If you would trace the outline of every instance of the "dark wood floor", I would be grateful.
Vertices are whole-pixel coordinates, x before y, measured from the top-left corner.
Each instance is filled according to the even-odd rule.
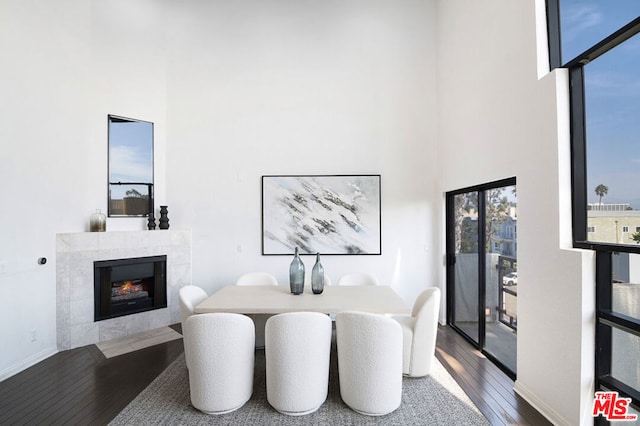
[[[477,350],[460,335],[448,326],[440,326],[438,332],[436,354],[438,359],[489,421],[493,425],[533,425],[538,426],[551,425],[551,423],[514,391],[514,382],[494,364]]]
[[[183,352],[183,343],[180,339],[116,357],[107,359],[97,347],[93,345],[61,352],[0,383],[0,425],[103,425],[108,423],[156,377]]]
[[[0,425],[70,424],[87,425],[106,425],[139,393],[183,351],[182,340],[177,340],[110,359],[106,359],[94,345],[61,352],[18,374],[0,383]],[[469,343],[448,327],[441,327],[439,331],[436,356],[493,425],[545,425],[550,423],[513,392],[513,382],[488,360],[472,348]]]

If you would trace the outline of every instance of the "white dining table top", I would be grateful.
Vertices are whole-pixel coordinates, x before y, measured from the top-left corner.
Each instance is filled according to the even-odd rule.
[[[230,285],[219,290],[195,307],[195,313],[205,313],[226,312],[250,314],[272,314],[303,311],[335,314],[345,311],[358,311],[383,314],[406,314],[411,312],[410,308],[390,286],[326,286],[321,294],[313,294],[309,286],[305,286],[305,292],[299,295],[293,295],[288,285],[270,286],[240,286]]]

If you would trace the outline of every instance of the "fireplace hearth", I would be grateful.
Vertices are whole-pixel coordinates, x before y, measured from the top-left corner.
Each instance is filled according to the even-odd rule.
[[[140,312],[167,307],[166,286],[166,255],[158,256],[144,257],[98,261],[94,261],[94,300],[95,304],[94,315],[94,320],[99,321]]]

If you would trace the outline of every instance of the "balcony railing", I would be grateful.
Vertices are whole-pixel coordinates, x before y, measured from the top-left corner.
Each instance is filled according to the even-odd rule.
[[[499,321],[517,332],[517,285],[507,286],[499,282],[499,305],[498,309],[499,315]]]

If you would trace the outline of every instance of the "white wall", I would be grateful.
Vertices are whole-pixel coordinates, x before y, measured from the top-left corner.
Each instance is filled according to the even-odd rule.
[[[253,269],[270,271],[283,284],[288,284],[288,266],[293,256],[261,256],[261,176],[268,174],[342,174],[381,173],[383,256],[323,256],[324,269],[334,282],[345,272],[368,270],[376,274],[381,282],[394,285],[410,304],[421,289],[436,284],[438,254],[435,250],[438,201],[434,197],[436,173],[435,166],[435,14],[433,1],[344,1],[301,2],[296,0],[215,2],[193,0],[171,12],[168,84],[169,147],[167,156],[169,209],[172,223],[185,223],[193,228],[193,282],[211,292],[234,281],[242,273]],[[314,259],[307,255],[303,259],[309,268]]]
[[[75,168],[68,162],[69,154],[83,159],[88,151],[85,145],[87,138],[86,120],[81,113],[81,105],[86,104],[85,94],[73,89],[75,82],[84,78],[88,33],[87,26],[80,26],[57,6],[33,2],[3,1],[0,5],[0,47],[4,56],[0,74],[0,197],[2,204],[0,215],[0,324],[3,348],[0,352],[0,377],[13,367],[17,368],[55,352],[55,227],[68,225],[74,213],[88,215],[91,211],[64,213],[59,210],[63,204],[86,205],[92,195],[84,175],[88,171],[84,163]],[[44,266],[36,265],[38,257],[46,257],[50,261]],[[87,14],[81,2],[76,2],[78,13]],[[56,27],[49,23],[56,20]]]
[[[153,1],[137,0],[135,7],[125,0],[107,2],[71,0],[61,2],[0,0],[0,48],[3,53],[0,81],[0,220],[0,333],[3,348],[0,352],[0,380],[56,352],[56,286],[55,233],[88,231],[89,215],[97,208],[107,211],[107,113],[154,121],[156,125],[156,176],[158,204],[164,201],[165,190],[164,153],[166,149],[166,95],[164,41],[161,36],[163,10]],[[143,219],[108,219],[107,229],[144,229]],[[46,256],[48,263],[40,267],[36,260]]]
[[[384,283],[392,284],[410,304],[421,289],[436,284],[441,255],[437,249],[440,201],[434,194],[436,189],[435,2],[419,0],[302,2],[291,0],[204,1],[160,2],[152,0],[79,1],[0,0],[0,46],[4,55],[0,75],[0,200],[0,338],[0,380],[56,351],[55,234],[86,231],[90,214],[97,208],[107,211],[107,113],[154,121],[156,204],[168,204],[171,229],[192,228],[193,282],[211,292],[250,270],[270,270],[286,285],[290,256],[260,256],[260,176],[264,174],[338,174],[379,173],[382,177],[383,256],[323,256],[324,268],[334,281],[344,272],[371,270]],[[107,230],[144,230],[144,219],[108,219]],[[50,260],[44,267],[35,264],[42,255]]]
[[[441,154],[440,187],[443,192],[513,176],[517,178],[518,202],[518,353],[516,390],[556,424],[589,424],[592,420],[585,408],[592,402],[594,342],[593,325],[593,262],[591,254],[570,250],[570,204],[569,145],[567,120],[557,120],[558,115],[568,115],[566,72],[556,72],[537,80],[535,6],[533,1],[492,0],[472,3],[461,0],[439,2],[438,24],[439,28],[439,134]]]

